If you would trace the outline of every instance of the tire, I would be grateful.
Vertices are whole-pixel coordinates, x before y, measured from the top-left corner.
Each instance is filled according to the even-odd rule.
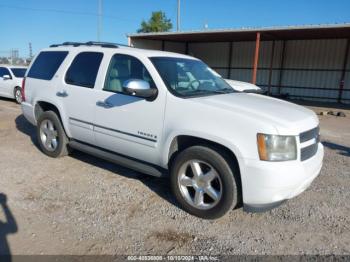
[[[40,116],[37,122],[37,136],[40,147],[43,152],[47,155],[54,158],[62,157],[68,155],[69,152],[68,145],[69,140],[64,130],[60,120],[55,112],[51,111],[44,111]]]
[[[19,87],[15,87],[14,92],[14,97],[17,104],[21,104],[22,103],[22,99],[21,88]]]
[[[203,146],[192,146],[179,153],[175,158],[171,168],[171,187],[174,194],[181,207],[189,213],[195,216],[206,219],[214,219],[222,217],[229,211],[240,204],[241,198],[240,181],[238,168],[234,161],[231,161],[229,157],[221,150],[216,149]],[[201,179],[194,175],[195,172],[204,174]],[[208,183],[209,178],[215,177],[217,177]],[[198,198],[195,197],[198,193]]]

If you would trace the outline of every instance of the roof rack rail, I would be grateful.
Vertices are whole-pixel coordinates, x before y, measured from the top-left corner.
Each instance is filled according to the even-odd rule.
[[[110,48],[117,48],[121,46],[130,47],[130,46],[123,44],[119,44],[115,43],[103,42],[90,41],[86,42],[65,42],[61,44],[54,44],[49,46],[52,47],[67,46],[71,45],[69,46],[77,47],[82,45],[91,46],[98,46]]]

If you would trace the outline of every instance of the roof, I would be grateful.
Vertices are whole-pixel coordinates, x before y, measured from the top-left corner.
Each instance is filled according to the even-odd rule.
[[[73,53],[77,53],[86,51],[101,52],[113,54],[116,53],[134,55],[132,54],[137,54],[138,56],[149,57],[170,57],[185,58],[196,59],[192,57],[182,54],[170,52],[155,50],[135,48],[126,46],[111,46],[111,44],[107,46],[101,45],[87,45],[83,43],[78,44],[73,42],[68,42],[63,45],[52,45],[48,48],[43,49],[40,51],[68,51]]]
[[[188,31],[172,32],[144,33],[132,34],[127,35],[132,39],[164,40],[167,41],[207,42],[230,41],[248,41],[256,39],[256,33],[260,31],[262,40],[288,40],[311,39],[343,38],[350,38],[350,23],[345,23],[343,24],[327,24],[313,25],[291,26],[260,27],[249,27],[225,29]]]

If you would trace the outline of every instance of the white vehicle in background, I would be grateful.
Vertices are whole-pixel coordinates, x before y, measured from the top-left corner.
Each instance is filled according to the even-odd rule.
[[[231,87],[237,91],[243,92],[260,93],[262,92],[262,89],[256,85],[246,82],[239,81],[230,79],[225,79],[225,80]]]
[[[16,66],[0,65],[0,96],[2,97],[11,98],[16,100],[16,102],[20,104],[22,101],[21,89],[23,78],[26,72],[27,68],[23,66]]]
[[[166,52],[125,47],[114,44],[93,42],[83,43],[68,42],[42,50],[33,61],[23,82],[23,95],[22,110],[25,117],[37,127],[38,142],[43,152],[50,157],[60,157],[66,155],[73,148],[154,176],[169,175],[173,193],[184,210],[199,217],[210,219],[221,217],[233,208],[243,206],[245,211],[256,212],[266,211],[303,192],[319,174],[323,159],[323,147],[319,140],[319,122],[315,113],[309,109],[284,101],[246,91],[256,87],[244,82],[244,92],[236,91],[221,77],[200,60],[186,55]],[[239,86],[239,82],[233,82],[233,86]]]

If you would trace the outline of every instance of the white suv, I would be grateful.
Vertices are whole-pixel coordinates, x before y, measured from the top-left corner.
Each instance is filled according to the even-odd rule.
[[[323,147],[319,140],[319,123],[316,114],[301,106],[258,94],[237,92],[203,62],[195,58],[180,54],[139,49],[112,44],[91,42],[85,43],[67,42],[41,51],[33,61],[24,81],[22,111],[26,118],[37,127],[38,141],[43,152],[49,156],[56,157],[67,155],[70,149],[77,149],[150,175],[160,176],[169,174],[172,188],[175,196],[182,208],[192,214],[203,218],[212,219],[220,217],[233,208],[243,206],[245,211],[256,212],[268,210],[304,191],[320,172],[323,158]]]
[[[14,98],[19,105],[22,102],[21,87],[24,75],[25,75],[26,71],[27,68],[22,66],[5,66],[7,65],[1,66],[0,64],[0,97]]]

